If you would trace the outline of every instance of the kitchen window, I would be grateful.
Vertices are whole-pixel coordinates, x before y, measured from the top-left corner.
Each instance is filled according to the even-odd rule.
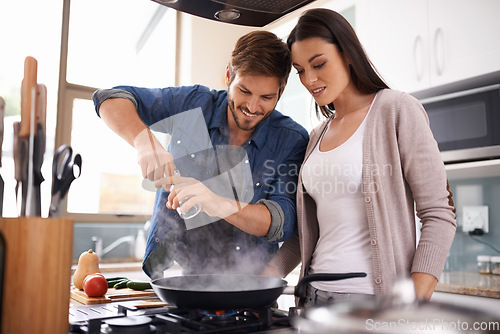
[[[27,0],[0,11],[2,31],[10,31],[12,41],[26,41],[21,48],[3,47],[1,73],[9,66],[16,70],[7,84],[0,73],[0,96],[10,93],[7,110],[12,116],[7,120],[1,174],[6,182],[5,199],[10,202],[4,204],[4,216],[17,216],[13,188],[15,184],[12,157],[12,122],[19,120],[20,88],[23,75],[23,64],[25,56],[34,56],[38,62],[38,83],[46,84],[48,93],[47,120],[47,148],[42,169],[45,180],[42,184],[42,216],[46,217],[50,200],[52,158],[56,148],[63,144],[71,145],[75,153],[81,153],[83,162],[81,177],[74,181],[61,210],[62,215],[66,212],[78,222],[94,221],[103,222],[109,221],[142,222],[152,213],[154,193],[144,190],[141,185],[142,177],[137,163],[135,150],[105,126],[95,113],[91,97],[96,88],[109,88],[116,85],[129,85],[151,87],[163,87],[175,84],[177,19],[177,12],[150,1],[124,0],[66,0],[44,5],[34,0]],[[10,58],[18,60],[7,67]],[[20,22],[18,28],[16,21],[24,22],[25,30]]]
[[[140,219],[151,214],[155,193],[143,189],[140,169],[136,160],[136,151],[129,145],[106,127],[96,115],[90,94],[97,88],[110,88],[115,85],[126,84],[148,87],[163,87],[175,84],[175,74],[176,12],[153,2],[130,0],[71,0],[67,49],[66,92],[64,100],[68,107],[63,110],[71,109],[73,113],[59,112],[69,118],[62,121],[66,124],[72,122],[71,133],[61,133],[61,137],[69,139],[74,150],[82,155],[84,161],[81,178],[74,182],[68,196],[67,213],[79,216],[89,214],[104,214],[127,219]],[[82,217],[79,221],[86,220]]]

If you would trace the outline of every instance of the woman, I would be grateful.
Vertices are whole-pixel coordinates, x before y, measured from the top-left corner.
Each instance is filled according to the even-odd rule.
[[[397,278],[412,276],[418,298],[430,299],[441,273],[456,230],[455,211],[439,151],[428,124],[428,119],[422,105],[410,95],[389,89],[373,68],[351,26],[339,13],[325,9],[312,9],[303,14],[287,40],[292,56],[293,63],[302,83],[311,94],[326,120],[312,131],[304,162],[301,168],[297,194],[298,234],[284,243],[263,274],[284,277],[302,261],[300,276],[322,272],[367,272],[367,277],[331,282],[311,282],[306,303],[312,304],[328,300],[342,299],[353,294],[380,295],[389,292]],[[421,235],[418,245],[415,224],[414,204],[422,224]]]

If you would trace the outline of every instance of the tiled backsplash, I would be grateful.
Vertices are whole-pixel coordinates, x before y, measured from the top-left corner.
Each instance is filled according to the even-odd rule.
[[[500,251],[500,176],[477,179],[450,180],[450,185],[457,210],[457,221],[458,225],[456,235],[449,256],[447,265],[445,269],[472,272],[477,271],[477,263],[476,259],[478,255],[484,255],[499,256],[500,254],[486,244],[488,244]],[[468,233],[463,232],[463,206],[471,206],[482,205],[488,206],[489,224],[489,232],[483,235],[470,237]]]

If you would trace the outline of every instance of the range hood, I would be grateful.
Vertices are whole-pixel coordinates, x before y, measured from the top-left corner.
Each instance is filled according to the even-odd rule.
[[[262,27],[295,10],[315,0],[151,0],[162,5],[187,13],[212,20],[240,25]]]

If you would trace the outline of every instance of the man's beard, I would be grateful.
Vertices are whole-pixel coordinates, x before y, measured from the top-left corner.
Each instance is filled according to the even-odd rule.
[[[245,131],[253,131],[257,126],[260,122],[259,122],[253,126],[245,126],[240,121],[236,113],[234,101],[232,99],[228,98],[228,106],[232,114],[234,120],[238,128]],[[247,111],[249,113],[248,109],[244,110]],[[243,107],[238,107],[241,108]]]

